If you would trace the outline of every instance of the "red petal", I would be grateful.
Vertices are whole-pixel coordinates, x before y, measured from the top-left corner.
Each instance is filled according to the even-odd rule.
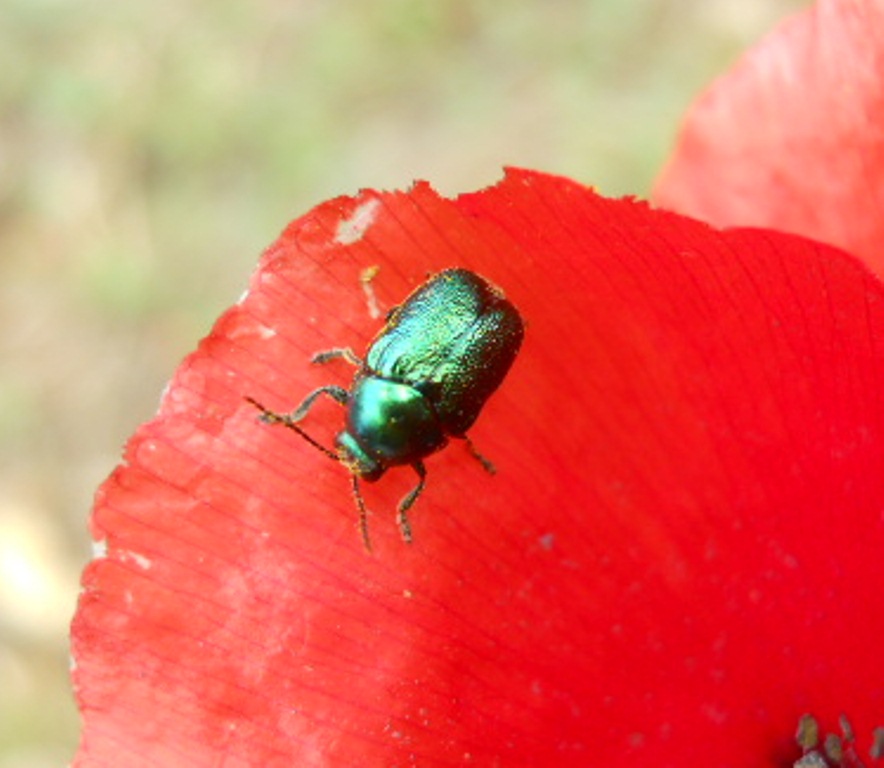
[[[498,187],[448,202],[422,183],[409,193],[367,193],[326,203],[291,225],[264,257],[246,296],[177,371],[156,419],[138,430],[121,465],[100,490],[91,525],[108,550],[88,567],[74,628],[75,680],[85,725],[78,765],[567,765],[572,764],[781,765],[793,751],[792,736],[800,714],[811,711],[830,727],[843,709],[866,739],[884,711],[880,641],[884,627],[884,400],[881,388],[884,304],[881,288],[855,261],[824,246],[770,232],[716,230],[632,201],[609,201],[567,180],[512,171]],[[363,269],[380,265],[373,286],[386,309],[431,271],[456,264],[473,268],[503,286],[528,319],[527,342],[508,379],[480,417],[472,437],[500,468],[492,479],[457,444],[429,460],[429,486],[413,511],[414,545],[399,540],[392,510],[413,479],[409,470],[395,471],[367,490],[374,554],[362,550],[345,472],[286,429],[259,424],[245,394],[284,410],[321,382],[347,383],[346,363],[310,367],[312,352],[345,344],[361,351],[376,328],[357,278]],[[326,441],[341,422],[338,409],[327,403],[304,422]]]
[[[661,205],[720,225],[757,225],[793,232],[837,245],[860,256],[880,274],[884,274],[884,131],[884,34],[884,4],[873,0],[821,0],[815,7],[785,23],[716,84],[690,110],[675,153],[657,186],[655,198]]]

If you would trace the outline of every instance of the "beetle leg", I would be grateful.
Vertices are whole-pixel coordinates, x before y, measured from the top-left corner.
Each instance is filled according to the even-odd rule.
[[[495,465],[486,457],[478,451],[473,443],[468,437],[464,436],[467,448],[469,452],[483,467],[490,475],[495,475],[497,471]]]
[[[417,499],[425,487],[426,469],[422,461],[416,461],[411,465],[418,475],[419,480],[417,486],[404,497],[399,505],[397,513],[397,520],[403,540],[407,543],[412,543],[412,533],[410,524],[406,513]]]
[[[296,422],[302,420],[307,414],[314,403],[320,396],[325,395],[329,396],[341,405],[347,405],[349,398],[349,392],[342,387],[335,385],[326,385],[315,390],[307,395],[300,405],[291,413],[289,417],[291,421]]]
[[[368,529],[367,510],[361,492],[359,485],[359,479],[358,475],[354,473],[351,477],[352,492],[356,501],[359,514],[359,525],[364,546],[368,552],[372,552]]]
[[[345,348],[335,348],[328,350],[318,352],[311,358],[311,362],[315,364],[324,364],[332,360],[341,358],[358,367],[362,366],[363,362],[349,347]]]
[[[304,439],[328,457],[336,461],[340,461],[338,454],[324,446],[307,433],[296,424],[297,419],[293,418],[295,414],[281,414],[270,410],[253,398],[246,396],[245,400],[254,406],[261,412],[259,420],[267,424],[280,424],[294,431]],[[320,389],[308,396],[309,397],[320,394]],[[346,390],[342,390],[346,396]]]

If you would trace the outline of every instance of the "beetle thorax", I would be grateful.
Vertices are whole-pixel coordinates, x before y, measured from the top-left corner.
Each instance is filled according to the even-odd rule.
[[[355,472],[367,480],[377,479],[389,466],[412,463],[440,449],[445,444],[446,439],[430,402],[416,389],[410,385],[369,375],[359,378],[352,389],[349,402],[345,431],[339,434],[336,441],[344,462]]]

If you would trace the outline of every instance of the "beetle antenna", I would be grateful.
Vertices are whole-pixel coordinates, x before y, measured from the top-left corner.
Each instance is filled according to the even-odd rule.
[[[307,433],[294,422],[290,415],[277,413],[267,408],[252,397],[246,396],[244,399],[259,410],[261,414],[258,418],[265,423],[270,424],[280,424],[292,430],[317,449],[328,457],[339,462],[340,458],[337,454],[320,443]]]

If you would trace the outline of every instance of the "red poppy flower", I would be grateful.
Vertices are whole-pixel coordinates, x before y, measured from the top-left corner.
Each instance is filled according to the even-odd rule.
[[[884,27],[884,4],[875,0],[820,0],[814,7],[784,23],[779,30],[751,52],[699,100],[688,115],[678,148],[656,190],[655,199],[665,206],[721,226],[762,226],[802,234],[843,248],[864,259],[880,275],[884,274],[884,183],[884,88],[884,49],[881,32]]]
[[[87,569],[73,632],[76,686],[85,726],[77,765],[289,766],[294,765],[789,765],[799,755],[793,733],[801,715],[812,712],[829,731],[846,712],[863,750],[884,718],[884,602],[879,591],[884,573],[884,289],[850,254],[801,238],[764,230],[725,231],[630,200],[609,201],[567,179],[511,170],[499,186],[446,201],[422,183],[407,193],[373,193],[329,201],[292,224],[264,255],[247,292],[176,372],[156,418],[135,432],[123,461],[98,492],[91,529],[103,552]],[[507,380],[486,406],[470,436],[500,470],[491,478],[458,442],[428,460],[428,486],[411,513],[414,543],[404,544],[395,526],[395,504],[415,483],[410,470],[395,470],[365,489],[373,551],[362,548],[347,472],[286,428],[259,423],[247,396],[283,412],[323,383],[347,385],[353,373],[344,360],[311,367],[314,352],[347,345],[362,354],[384,314],[429,274],[454,264],[472,269],[504,288],[527,320],[526,342]],[[327,446],[343,422],[339,406],[322,401],[302,424]],[[368,287],[359,277],[376,266]]]

